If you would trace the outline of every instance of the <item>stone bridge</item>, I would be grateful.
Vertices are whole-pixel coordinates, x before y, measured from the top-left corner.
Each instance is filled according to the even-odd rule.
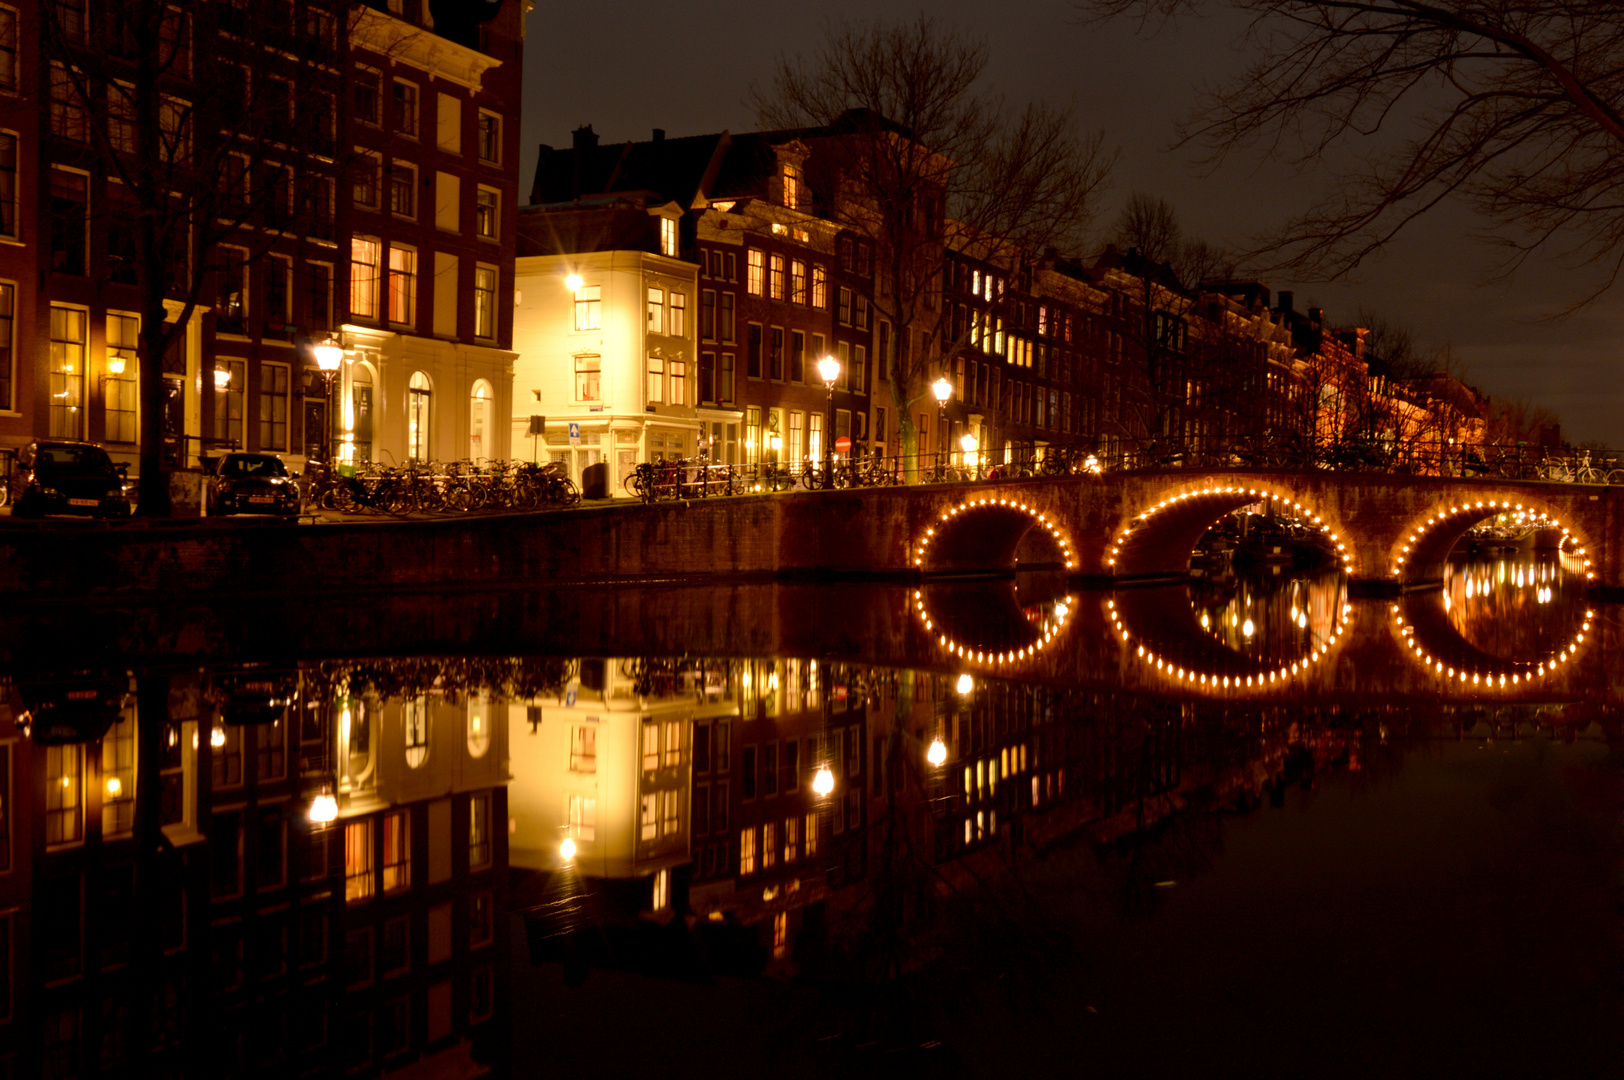
[[[1439,584],[1448,552],[1471,527],[1504,512],[1528,511],[1555,521],[1551,533],[1597,586],[1624,586],[1624,567],[1619,560],[1621,489],[1583,485],[1328,472],[1144,471],[1089,476],[910,488],[903,495],[907,518],[906,565],[928,576],[1045,563],[1086,579],[1145,580],[1185,575],[1192,549],[1205,531],[1226,514],[1260,503],[1312,524],[1341,559],[1352,580],[1409,587]],[[898,489],[884,489],[882,498],[898,499]]]

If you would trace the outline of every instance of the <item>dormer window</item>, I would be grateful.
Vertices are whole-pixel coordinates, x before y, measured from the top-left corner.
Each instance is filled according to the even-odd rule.
[[[802,180],[801,169],[799,165],[786,162],[783,167],[783,205],[790,209],[798,209],[800,202],[800,191]]]
[[[678,254],[678,238],[677,223],[675,219],[667,217],[660,217],[660,251],[662,255],[675,258]]]

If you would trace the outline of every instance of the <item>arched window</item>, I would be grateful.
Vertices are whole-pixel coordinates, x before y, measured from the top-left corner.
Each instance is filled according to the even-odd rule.
[[[404,734],[405,758],[407,765],[414,769],[421,767],[427,759],[429,748],[429,713],[427,697],[422,694],[404,701],[402,710]]]
[[[425,372],[417,371],[411,377],[409,384],[407,410],[408,437],[407,442],[407,457],[425,461],[429,456],[431,384]]]
[[[373,422],[374,372],[370,364],[364,361],[352,365],[348,415],[344,418],[347,444],[345,459],[355,461],[371,461],[373,448]]]
[[[482,691],[469,695],[467,702],[467,746],[470,757],[482,758],[489,749],[490,733],[490,700],[487,692]]]
[[[477,461],[490,457],[491,447],[488,440],[492,431],[491,421],[492,417],[493,397],[491,384],[481,379],[474,383],[470,399],[470,460]]]

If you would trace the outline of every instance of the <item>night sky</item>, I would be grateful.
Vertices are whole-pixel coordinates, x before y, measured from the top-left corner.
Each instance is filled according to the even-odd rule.
[[[1170,149],[1177,121],[1191,112],[1197,85],[1239,70],[1244,58],[1231,47],[1243,25],[1229,16],[1184,25],[1144,39],[1129,26],[1085,29],[1066,0],[995,4],[937,0],[928,9],[938,18],[984,36],[991,48],[988,85],[1015,103],[1036,99],[1073,107],[1085,128],[1102,129],[1123,154],[1099,218],[1102,232],[1128,194],[1138,189],[1167,198],[1179,211],[1188,234],[1237,246],[1309,201],[1325,183],[1324,173],[1297,176],[1253,156],[1238,158],[1210,176],[1197,171],[1194,151]],[[538,143],[568,146],[573,128],[590,123],[605,142],[648,139],[656,126],[673,137],[757,126],[746,97],[751,83],[768,81],[775,56],[786,51],[813,51],[827,21],[871,16],[914,17],[919,5],[879,0],[831,0],[807,5],[711,0],[654,18],[647,4],[613,0],[573,6],[542,0],[529,18],[520,176],[521,199],[527,198]],[[1323,306],[1331,323],[1350,324],[1361,306],[1408,327],[1427,345],[1452,344],[1464,364],[1467,381],[1493,394],[1524,399],[1557,411],[1568,439],[1624,446],[1624,400],[1614,368],[1624,314],[1624,288],[1579,314],[1555,323],[1546,320],[1585,290],[1588,277],[1550,261],[1528,263],[1510,283],[1486,282],[1502,251],[1472,238],[1483,224],[1463,209],[1449,209],[1409,233],[1351,283],[1304,283],[1268,277],[1271,288],[1295,290],[1297,307]]]

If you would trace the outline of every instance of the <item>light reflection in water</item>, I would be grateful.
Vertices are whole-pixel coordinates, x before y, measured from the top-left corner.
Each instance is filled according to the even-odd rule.
[[[1290,663],[1324,650],[1331,643],[1348,599],[1346,573],[1334,569],[1312,574],[1247,573],[1216,581],[1190,585],[1190,598],[1202,628],[1221,644],[1243,656],[1269,663]]]
[[[1447,566],[1442,602],[1450,625],[1468,643],[1487,654],[1506,660],[1540,659],[1565,646],[1585,620],[1587,586],[1582,562],[1574,556],[1545,552],[1451,561]]]

